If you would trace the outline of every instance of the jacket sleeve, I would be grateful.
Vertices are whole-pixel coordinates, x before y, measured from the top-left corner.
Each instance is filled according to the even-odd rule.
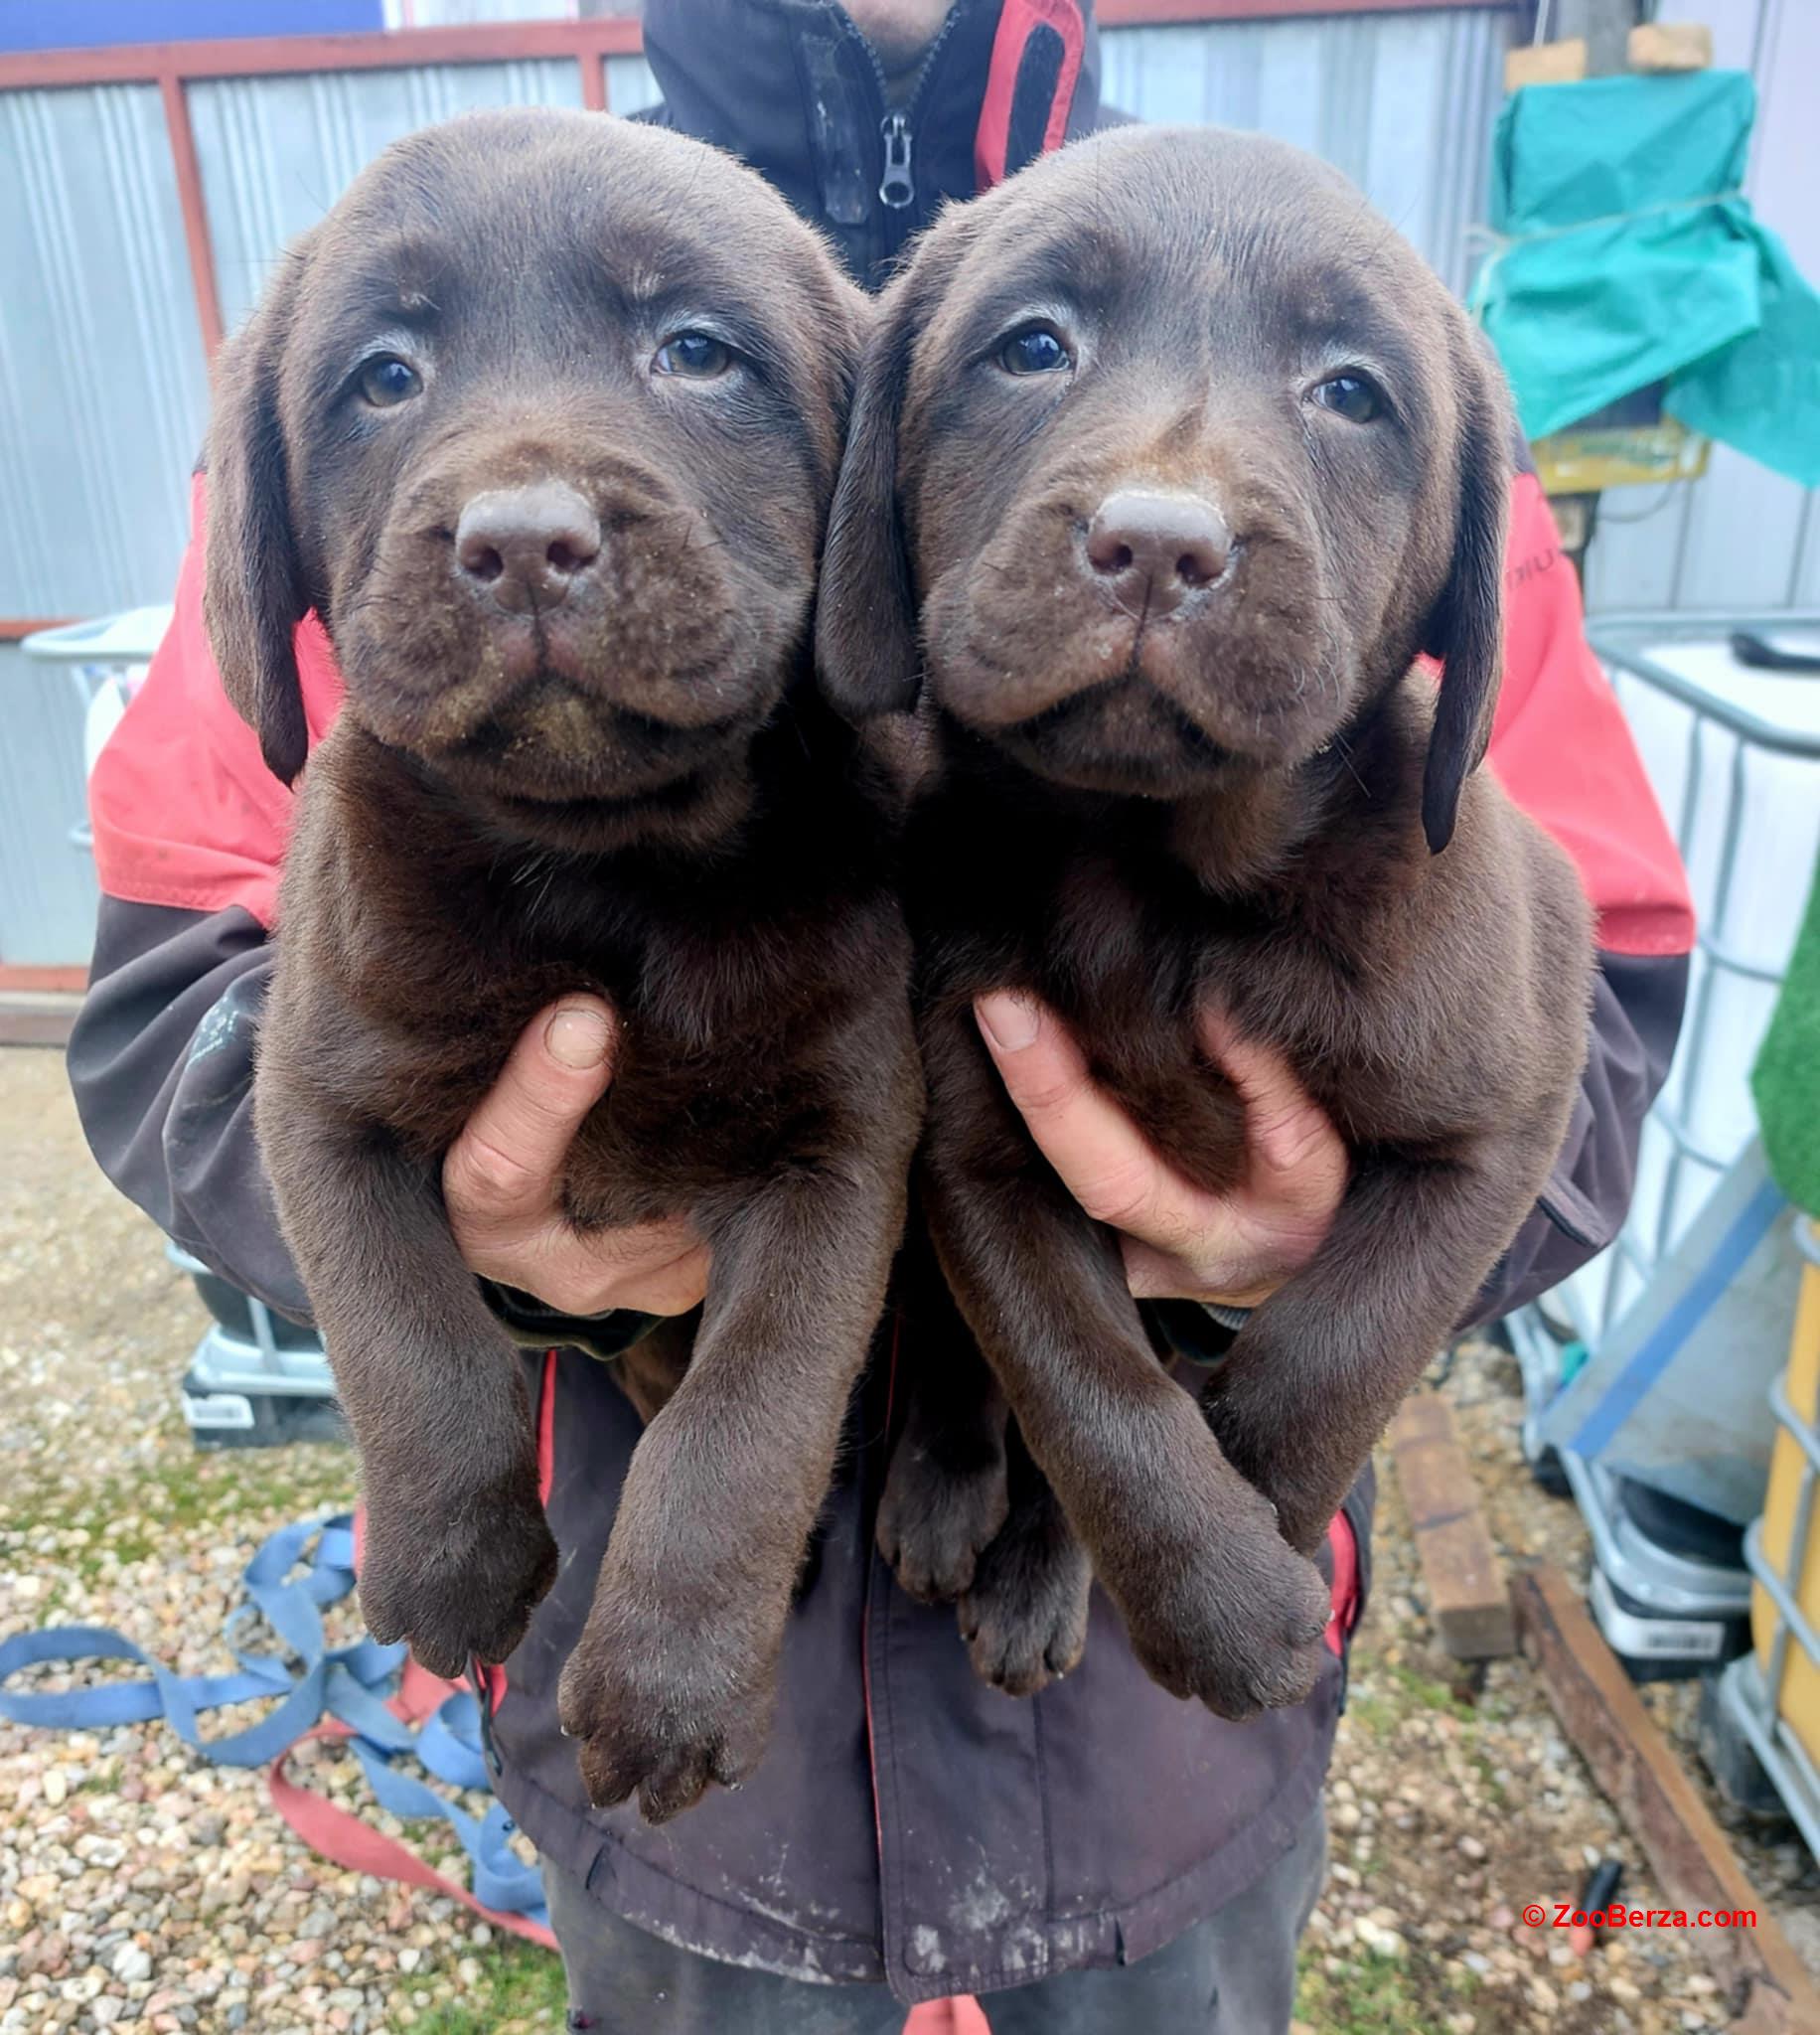
[[[106,1175],[183,1248],[236,1285],[296,1320],[309,1320],[308,1305],[281,1236],[256,1145],[251,1117],[252,1044],[273,962],[263,926],[240,904],[210,913],[102,896],[89,991],[69,1041],[69,1072],[85,1135]]]
[[[202,484],[193,493],[193,537],[179,574],[172,621],[143,683],[95,764],[88,793],[101,899],[88,995],[72,1033],[68,1066],[85,1135],[104,1173],[178,1243],[230,1281],[295,1319],[308,1320],[307,1303],[280,1234],[251,1122],[252,1039],[273,964],[268,943],[293,796],[265,767],[256,739],[228,702],[203,621]],[[339,682],[320,630],[312,622],[299,629],[297,646],[312,735],[321,735],[339,703]]]
[[[191,496],[191,541],[178,575],[170,630],[89,777],[89,807],[101,896],[87,996],[70,1038],[70,1078],[85,1135],[106,1176],[187,1252],[287,1316],[310,1319],[252,1137],[252,1038],[272,966],[268,944],[291,811],[291,793],[266,768],[253,733],[228,704],[202,615],[202,479]],[[305,626],[296,639],[312,735],[333,717],[341,689],[320,630]]]
[[[1681,1021],[1695,924],[1685,874],[1614,695],[1586,639],[1579,586],[1536,476],[1525,471],[1515,481],[1507,571],[1506,669],[1488,762],[1512,798],[1571,854],[1595,912],[1599,954],[1588,1060],[1566,1143],[1544,1194],[1481,1294],[1472,1319],[1483,1321],[1511,1311],[1569,1276],[1614,1238],[1629,1207],[1642,1120],[1668,1072]]]

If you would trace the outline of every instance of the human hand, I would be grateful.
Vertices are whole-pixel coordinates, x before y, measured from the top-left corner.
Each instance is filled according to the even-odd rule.
[[[610,1084],[619,1042],[618,1020],[601,999],[576,995],[542,1011],[528,1026],[494,1085],[445,1157],[443,1193],[457,1247],[471,1271],[527,1293],[557,1313],[586,1318],[622,1308],[666,1317],[685,1313],[705,1296],[708,1248],[682,1217],[588,1234],[575,1229],[562,1210],[559,1190],[565,1159],[577,1129]]]
[[[1204,1007],[1197,1022],[1203,1051],[1230,1077],[1244,1104],[1247,1129],[1245,1167],[1238,1183],[1223,1193],[1209,1193],[1170,1168],[1117,1103],[1093,1082],[1078,1043],[1056,1014],[1022,993],[997,992],[977,1000],[976,1013],[986,1047],[1039,1148],[1085,1212],[1121,1233],[1129,1285],[1136,1298],[1186,1298],[1233,1307],[1258,1306],[1310,1260],[1324,1238],[1349,1182],[1349,1156],[1334,1127],[1276,1050],[1240,1036],[1220,1009]]]

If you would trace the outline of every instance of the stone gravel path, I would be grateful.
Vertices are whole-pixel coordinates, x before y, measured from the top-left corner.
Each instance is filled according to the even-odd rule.
[[[554,1957],[494,1936],[462,1909],[323,1864],[271,1810],[262,1775],[208,1767],[159,1726],[66,1735],[0,1725],[0,2035],[94,2031],[488,2035],[561,2027],[561,1986]],[[1573,1898],[1592,1858],[1614,1851],[1630,1862],[1625,1898],[1660,1905],[1614,1817],[1565,1744],[1527,1667],[1500,1662],[1477,1690],[1456,1689],[1428,1630],[1393,1479],[1385,1475],[1375,1602],[1360,1642],[1330,1796],[1334,1870],[1304,1957],[1300,2035],[1464,2035],[1477,2030],[1694,2035],[1726,2026],[1728,2009],[1685,1935],[1609,1940],[1583,1966],[1554,1931],[1530,1932],[1516,1919],[1525,1902]],[[354,1494],[350,1457],[329,1447],[198,1456],[176,1411],[174,1387],[203,1323],[200,1307],[144,1220],[106,1186],[84,1152],[55,1053],[0,1052],[0,1635],[54,1621],[114,1625],[188,1673],[229,1666],[220,1636],[245,1559],[267,1532],[295,1517],[345,1508]],[[1491,1524],[1509,1554],[1585,1565],[1576,1515],[1530,1483],[1515,1449],[1512,1383],[1495,1351],[1474,1347],[1456,1365],[1448,1387],[1486,1478]],[[1747,1866],[1810,1959],[1820,1966],[1819,1879],[1802,1851],[1774,1835],[1745,1841]],[[293,1772],[346,1805],[371,1807],[351,1757],[316,1743],[300,1750]],[[1671,1731],[1691,1729],[1685,1696],[1652,1698]],[[205,1721],[211,1733],[246,1720],[231,1711]]]

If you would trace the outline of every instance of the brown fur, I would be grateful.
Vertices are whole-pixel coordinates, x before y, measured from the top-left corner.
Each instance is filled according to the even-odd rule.
[[[562,1190],[583,1230],[686,1212],[712,1248],[712,1278],[685,1377],[654,1391],[587,1626],[562,1682],[562,1714],[597,1804],[637,1794],[654,1821],[744,1774],[763,1750],[789,1594],[831,1476],[845,1405],[881,1307],[921,1106],[902,932],[875,820],[854,788],[849,741],[808,686],[808,613],[865,303],[760,179],[698,143],[593,116],[523,112],[456,121],[390,149],[297,249],[226,361],[212,441],[208,618],[228,687],[283,776],[302,768],[305,734],[290,638],[306,606],[323,616],[348,686],[344,712],[310,759],[283,880],[277,970],[257,1062],[256,1116],[286,1234],[314,1303],[363,1461],[368,1524],[360,1594],[370,1626],[444,1674],[509,1654],[555,1572],[518,1359],[456,1252],[440,1196],[440,1163],[533,1013],[570,990],[606,995],[625,1026],[614,1082],[572,1148]],[[600,553],[558,604],[508,613],[456,569],[462,510],[485,491],[560,482],[600,520]],[[683,383],[654,372],[667,336],[706,324],[737,352],[725,375]],[[374,348],[415,365],[422,392],[377,408],[359,391]],[[661,1338],[686,1356],[690,1322]]]
[[[980,1670],[1014,1691],[1032,1689],[1079,1657],[1088,1572],[1072,1523],[1155,1679],[1232,1717],[1301,1697],[1318,1671],[1326,1595],[1309,1557],[1399,1399],[1458,1322],[1541,1190],[1564,1135],[1586,1048],[1590,916],[1570,863],[1480,770],[1499,680],[1502,546],[1513,426],[1501,380],[1443,286],[1338,176],[1282,144],[1215,132],[1127,129],[1061,152],[936,226],[888,296],[862,375],[824,566],[819,638],[825,686],[918,791],[905,850],[929,1106],[921,1189],[947,1276],[997,1382],[954,1350],[919,1386],[880,1514],[881,1544],[920,1595],[958,1595]],[[1245,1125],[1232,1086],[1197,1050],[1194,1012],[1212,994],[1246,1032],[1283,1050],[1350,1147],[1351,1186],[1315,1260],[1249,1319],[1199,1407],[1157,1362],[1125,1282],[1117,1237],[1072,1200],[1031,1143],[976,1033],[972,999],[1006,985],[1038,993],[1076,1031],[1095,1075],[1175,1169],[1211,1189],[1238,1177]],[[1164,614],[1112,589],[1088,553],[1098,505],[1131,488],[1175,491],[1225,519],[1231,563]],[[1061,373],[1008,374],[1002,343],[1040,317],[1071,353]],[[1324,408],[1312,392],[1345,369],[1370,373],[1389,399],[1375,419]],[[1005,1525],[1005,1400],[1015,1415]],[[1418,653],[1445,659],[1439,702]]]

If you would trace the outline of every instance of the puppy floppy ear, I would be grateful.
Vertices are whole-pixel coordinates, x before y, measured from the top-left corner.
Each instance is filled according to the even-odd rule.
[[[830,514],[817,596],[816,649],[820,688],[835,710],[851,724],[913,707],[918,688],[917,620],[907,538],[898,501],[898,437],[906,385],[926,291],[919,283],[917,263],[887,290],[860,362],[842,460]]]
[[[1431,853],[1440,853],[1450,841],[1464,780],[1482,761],[1489,742],[1502,670],[1504,547],[1513,464],[1514,419],[1501,372],[1482,341],[1463,325],[1454,335],[1453,354],[1457,403],[1455,509],[1452,556],[1446,584],[1431,616],[1424,647],[1444,666],[1424,775],[1423,824]]]
[[[278,404],[279,364],[303,256],[293,251],[259,308],[223,353],[205,462],[209,496],[204,613],[228,698],[257,734],[266,764],[283,782],[292,783],[304,767],[308,738],[292,636],[308,606],[290,513],[287,458]]]

